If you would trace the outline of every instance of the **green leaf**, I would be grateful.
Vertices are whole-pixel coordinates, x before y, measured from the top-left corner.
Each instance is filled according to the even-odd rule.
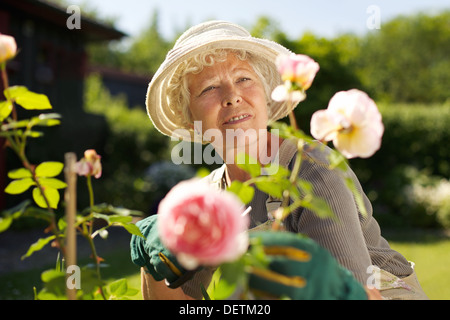
[[[33,138],[38,138],[44,136],[44,133],[39,131],[25,131],[25,136]]]
[[[26,120],[15,121],[11,121],[2,125],[2,130],[7,130],[21,128],[26,128],[29,124],[30,119],[26,119]]]
[[[345,178],[345,182],[347,186],[352,193],[354,197],[356,203],[362,215],[366,217],[368,213],[367,212],[366,206],[365,206],[363,198],[361,194],[358,190],[353,179],[349,178]]]
[[[58,231],[59,229],[62,233],[63,232],[65,231],[67,227],[67,223],[65,217],[64,218],[60,218],[57,223],[58,227]]]
[[[210,170],[206,169],[208,168],[200,168],[196,173],[196,177],[201,178],[203,178],[209,175],[210,174]]]
[[[30,130],[34,126],[49,126],[47,127],[54,126],[60,124],[60,115],[55,113],[51,113],[49,114],[42,114],[36,117],[30,119],[26,119],[18,121],[11,121],[2,125],[2,130],[8,130],[13,129],[24,128],[28,127]]]
[[[330,169],[332,169],[336,168],[341,170],[345,173],[348,169],[348,165],[347,160],[342,154],[337,151],[333,149],[332,150],[329,155],[328,158],[330,165]]]
[[[122,296],[126,294],[128,290],[127,280],[125,279],[120,279],[111,283],[109,286],[111,294],[117,296]]]
[[[5,96],[9,96],[10,99],[14,100],[17,104],[21,105],[24,109],[31,110],[38,110],[53,109],[47,96],[43,94],[40,94],[29,91],[26,87],[22,86],[14,86],[5,90]]]
[[[108,215],[103,214],[95,212],[94,211],[93,216],[94,218],[101,219],[105,220],[108,224],[111,224],[110,220]]]
[[[133,210],[125,208],[119,207],[115,207],[111,205],[106,203],[101,203],[103,204],[98,204],[93,206],[92,208],[90,207],[84,209],[82,213],[89,213],[92,211],[97,213],[101,213],[107,215],[112,215],[110,214],[121,216],[142,216],[145,214],[141,211]]]
[[[13,170],[8,173],[8,177],[12,179],[16,179],[31,178],[32,176],[32,172],[31,174],[30,170],[24,168],[20,168],[20,169]]]
[[[1,217],[0,218],[0,233],[5,231],[9,228],[13,221],[13,217],[8,215],[9,216]]]
[[[267,168],[267,170],[271,177],[279,179],[289,179],[291,172],[290,170],[280,165],[272,164],[272,165],[264,167],[265,168]]]
[[[133,296],[139,293],[139,290],[133,288],[129,288],[128,286],[127,279],[120,279],[113,282],[108,285],[111,296],[110,295],[109,299],[127,299],[124,297],[129,296]]]
[[[236,180],[231,183],[227,190],[234,193],[234,194],[238,196],[241,201],[245,204],[247,204],[251,202],[254,196],[255,191],[253,187],[246,185],[241,182],[237,180]]]
[[[257,160],[244,153],[241,153],[237,155],[236,159],[236,163],[239,167],[247,172],[252,176],[250,177],[257,177],[261,175],[262,169],[261,171],[261,166],[257,161]]]
[[[52,178],[39,178],[39,184],[40,182],[41,186],[55,189],[63,189],[67,187],[67,184],[64,182],[58,179]]]
[[[134,217],[129,216],[125,216],[113,215],[111,216],[109,216],[109,221],[112,223],[117,223],[126,224],[132,222],[133,218]]]
[[[134,288],[128,288],[128,289],[125,295],[128,296],[134,296],[138,294],[139,292],[139,290]]]
[[[11,181],[5,189],[5,192],[9,194],[20,194],[28,190],[31,186],[35,185],[35,182],[30,178],[26,178],[24,179],[20,179]]]
[[[145,238],[145,237],[141,232],[140,230],[132,221],[133,218],[131,216],[109,215],[94,212],[92,217],[105,220],[108,224],[109,225],[114,225],[123,227],[126,230],[131,234]]]
[[[265,182],[256,182],[255,184],[258,189],[270,195],[275,198],[281,199],[283,197],[283,193],[285,189],[285,188],[278,184],[264,181]]]
[[[9,209],[4,211],[3,213],[3,217],[0,217],[0,233],[5,231],[9,228],[12,223],[14,219],[18,219],[19,218],[26,212],[27,208],[31,202],[30,200],[26,200]]]
[[[219,300],[223,300],[229,298],[235,291],[238,285],[240,285],[244,280],[245,273],[244,270],[245,266],[241,260],[232,263],[228,263],[222,264],[216,272],[220,272],[220,281],[216,282],[214,288],[210,294],[214,299]]]
[[[145,239],[145,237],[141,232],[139,228],[134,224],[132,223],[128,223],[130,224],[125,224],[121,226],[126,229],[130,234],[135,235],[141,237]]]
[[[309,196],[311,197],[306,197],[301,203],[302,206],[312,211],[320,218],[336,218],[336,217],[333,211],[325,200],[321,198],[314,196]]]
[[[302,179],[298,179],[297,181],[297,185],[299,189],[303,191],[303,193],[307,194],[311,194],[313,191],[313,184],[308,181]]]
[[[35,206],[30,206],[28,207],[27,207],[23,215],[26,217],[33,217],[35,218],[44,220],[51,223],[53,216],[54,215],[47,210],[42,209]]]
[[[55,234],[46,238],[41,238],[36,242],[31,245],[28,250],[26,254],[21,257],[22,260],[30,256],[35,252],[39,251],[40,250],[44,247],[50,242],[56,238]],[[46,281],[43,279],[44,282],[48,282]]]
[[[0,121],[2,121],[8,117],[11,114],[13,107],[12,103],[9,101],[3,101],[1,102],[0,103]]]
[[[104,282],[100,279],[99,278],[96,270],[91,267],[87,266],[86,266],[81,269],[81,281],[82,291],[85,293],[92,293],[95,291],[97,291],[99,286],[103,286]]]
[[[291,126],[283,122],[275,122],[270,125],[272,129],[274,129],[278,130],[279,136],[286,139],[300,140],[309,144],[314,144],[314,139],[309,136],[306,134],[301,130],[296,130]]]
[[[34,117],[31,119],[32,125],[52,127],[51,126],[59,125],[61,116],[59,114],[55,113],[50,113],[48,114],[42,114],[37,117]]]
[[[60,174],[63,169],[64,165],[63,163],[59,162],[45,162],[43,163],[42,163],[36,167],[35,173],[37,177],[54,177]]]
[[[44,283],[44,287],[37,296],[37,299],[44,300],[59,300],[67,298],[66,293],[66,276],[65,272],[56,270],[53,269],[45,271],[41,274],[41,279]]]
[[[60,195],[57,189],[49,188],[48,187],[44,189],[44,194],[48,201],[51,208],[56,209],[57,209],[58,204],[60,199]],[[33,191],[32,195],[34,200],[39,207],[44,208],[48,208],[47,204],[39,188],[34,188]]]
[[[53,280],[61,277],[65,277],[65,275],[63,271],[58,271],[54,269],[49,269],[51,270],[44,271],[41,275],[41,280],[45,283],[47,283]],[[40,240],[42,240],[41,238]]]
[[[283,198],[284,193],[286,190],[296,195],[298,194],[298,190],[294,187],[289,180],[285,179],[277,179],[273,177],[269,176],[270,177],[262,177],[255,182],[256,187],[262,191],[272,196],[272,197],[280,199]]]

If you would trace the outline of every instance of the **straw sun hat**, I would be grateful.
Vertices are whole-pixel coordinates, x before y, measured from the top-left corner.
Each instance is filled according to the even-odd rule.
[[[165,60],[152,78],[148,88],[146,103],[148,114],[154,125],[161,133],[188,141],[193,141],[193,130],[185,127],[183,123],[183,116],[175,105],[171,104],[168,98],[167,88],[173,75],[180,63],[196,55],[205,50],[221,48],[226,49],[243,49],[254,55],[259,56],[267,60],[267,64],[276,71],[275,59],[279,54],[292,54],[289,50],[275,42],[269,40],[252,37],[247,30],[237,25],[223,21],[211,21],[189,28],[177,41],[174,47],[168,54]],[[270,101],[269,106],[269,122],[275,121],[287,116],[293,107],[285,103]],[[281,75],[279,82],[281,84]]]

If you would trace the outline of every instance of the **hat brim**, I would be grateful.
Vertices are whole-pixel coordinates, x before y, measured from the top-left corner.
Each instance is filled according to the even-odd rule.
[[[243,49],[266,60],[271,67],[276,69],[275,60],[281,54],[292,54],[289,50],[273,41],[251,37],[222,37],[224,38],[216,37],[205,42],[201,45],[195,45],[193,44],[174,49],[168,55],[166,59],[153,77],[148,88],[146,100],[147,112],[155,128],[162,133],[175,139],[181,139],[187,141],[193,141],[194,134],[192,129],[184,128],[182,116],[176,108],[170,105],[167,92],[168,85],[175,71],[182,62],[206,50],[217,49]],[[269,113],[269,123],[285,117],[290,113],[295,106],[282,102],[274,102]]]

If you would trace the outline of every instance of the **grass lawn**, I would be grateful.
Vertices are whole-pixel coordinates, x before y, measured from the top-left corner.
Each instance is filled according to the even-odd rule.
[[[450,300],[450,238],[432,231],[389,231],[384,233],[385,238],[388,239],[392,247],[401,253],[409,260],[415,262],[416,266],[416,272],[423,288],[430,299],[437,300]],[[40,275],[44,269],[39,269],[26,272],[15,272],[0,276],[0,300],[24,300],[33,299],[33,285],[39,290],[41,284]],[[129,256],[129,252],[125,250],[121,250],[112,254],[103,256],[112,267],[103,269],[102,276],[106,281],[113,281],[122,278],[126,278],[130,287],[140,289],[140,273],[136,266],[131,263]],[[142,299],[140,292],[132,299]]]
[[[415,231],[401,232],[398,231],[394,232],[387,232],[385,236],[389,241],[391,247],[405,256],[410,261],[414,262],[416,273],[423,289],[430,299],[435,300],[450,300],[450,237],[441,235],[431,231]]]

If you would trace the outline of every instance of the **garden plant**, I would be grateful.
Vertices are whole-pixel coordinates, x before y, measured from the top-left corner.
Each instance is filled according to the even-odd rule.
[[[14,37],[0,34],[0,61],[5,100],[0,103],[1,137],[5,140],[4,145],[12,149],[17,156],[22,167],[9,171],[8,176],[11,180],[5,189],[5,193],[16,195],[24,193],[32,188],[32,200],[26,200],[4,212],[0,218],[0,232],[7,230],[15,219],[23,217],[32,217],[44,220],[49,224],[46,230],[50,235],[32,244],[22,260],[50,244],[58,248],[60,253],[56,268],[42,272],[43,289],[39,291],[35,290],[35,299],[120,299],[135,295],[137,290],[128,287],[126,279],[120,279],[106,285],[101,276],[101,265],[102,259],[98,254],[93,241],[96,236],[106,236],[108,227],[121,226],[133,234],[141,235],[139,230],[132,222],[132,215],[140,214],[140,212],[115,207],[105,204],[95,204],[91,178],[100,178],[102,174],[101,157],[93,150],[86,150],[84,158],[77,162],[73,153],[66,154],[66,164],[59,162],[49,161],[38,164],[30,163],[25,152],[29,140],[41,137],[42,133],[35,128],[60,125],[60,116],[55,113],[46,113],[26,119],[18,119],[16,107],[20,106],[26,110],[51,110],[52,106],[47,96],[30,91],[24,86],[9,86],[6,64],[17,55],[17,47]],[[76,255],[74,243],[76,231],[89,242],[93,263],[80,268],[76,264]],[[89,207],[76,213],[76,174],[86,177],[87,191],[89,195]],[[56,210],[63,208],[60,193],[65,188],[65,202],[66,214],[61,216]],[[102,219],[107,224],[98,230],[94,228],[96,221]],[[66,183],[57,177],[65,170]]]

